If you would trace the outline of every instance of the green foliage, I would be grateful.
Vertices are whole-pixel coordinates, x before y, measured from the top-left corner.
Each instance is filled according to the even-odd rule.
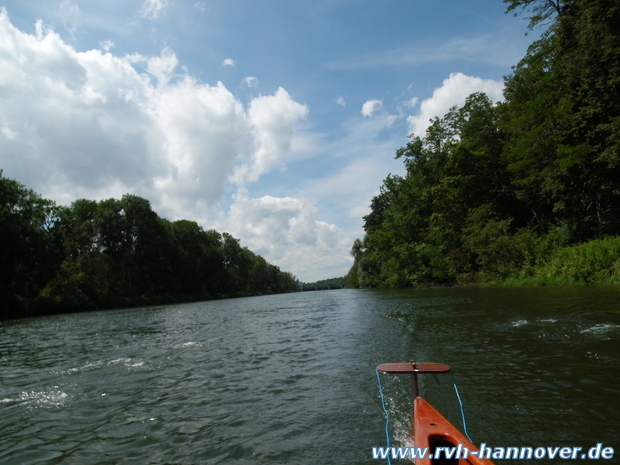
[[[614,284],[620,282],[620,237],[602,239],[596,239],[584,244],[559,248],[552,253],[550,257],[528,275],[516,275],[505,280],[503,284],[514,285],[550,285],[573,284]]]
[[[58,220],[58,208],[50,201],[42,198],[16,181],[4,178],[0,169],[0,318],[12,317],[20,312],[28,313],[33,311],[34,303],[30,297],[36,295],[45,284],[61,261],[61,252],[58,238],[55,232],[55,226]]]
[[[170,222],[159,217],[152,209],[148,200],[132,195],[100,201],[78,200],[68,207],[58,207],[15,181],[4,178],[0,170],[0,318],[14,318],[39,314],[90,310],[103,308],[238,296],[291,292],[298,290],[298,280],[290,273],[284,272],[239,244],[238,240],[227,233],[221,234],[214,230],[205,231],[196,223],[185,220]]]
[[[320,290],[324,290],[339,289],[345,287],[346,277],[337,277],[333,278],[321,280],[311,283],[302,283],[302,289],[305,291]]]
[[[395,287],[428,284],[468,284],[474,282],[500,282],[507,279],[525,280],[556,263],[545,279],[558,280],[563,272],[570,283],[618,280],[617,272],[591,271],[588,260],[555,252],[576,243],[582,243],[620,234],[620,93],[620,5],[614,0],[505,0],[509,12],[525,11],[532,27],[548,27],[506,79],[505,102],[494,106],[485,94],[472,94],[461,108],[454,107],[442,118],[434,119],[424,138],[415,137],[395,154],[404,160],[407,176],[388,176],[371,204],[371,213],[365,217],[365,237],[353,247],[354,264],[348,276],[350,287]],[[578,271],[557,265],[563,260],[583,267],[587,277],[577,277]]]
[[[620,238],[615,238],[594,240],[584,244],[560,249],[554,253],[549,262],[538,271],[537,275],[549,279],[568,278],[571,283],[583,284],[602,283],[612,283],[620,281]]]
[[[506,100],[503,126],[509,137],[504,153],[521,198],[528,206],[539,226],[547,230],[558,224],[566,227],[570,241],[580,242],[593,237],[617,234],[620,224],[616,212],[620,199],[618,153],[618,129],[620,86],[620,9],[616,2],[605,0],[574,0],[562,3],[561,13],[547,35],[531,46],[527,54],[506,82]]]
[[[533,28],[542,23],[544,24],[549,22],[551,18],[562,15],[566,8],[573,2],[570,0],[502,0],[508,4],[507,12],[510,12],[516,9],[520,9],[527,12],[531,15],[526,18],[530,20],[529,27]]]

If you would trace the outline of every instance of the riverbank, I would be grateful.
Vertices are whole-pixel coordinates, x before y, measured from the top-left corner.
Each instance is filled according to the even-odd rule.
[[[515,249],[509,255],[511,259],[502,261],[497,257],[493,262],[487,261],[478,270],[454,275],[444,280],[425,280],[416,282],[405,280],[395,280],[395,285],[386,285],[379,282],[367,288],[402,288],[411,287],[417,289],[440,288],[495,287],[541,286],[598,285],[620,284],[620,236],[594,240],[579,244],[568,246],[552,247],[544,237],[530,242],[530,247],[526,248],[524,243],[513,242],[510,246]],[[355,278],[350,271],[345,281],[347,287],[352,288],[357,287]],[[435,275],[431,270],[428,275]]]
[[[608,238],[593,240],[586,243],[560,248],[550,254],[547,260],[542,260],[533,267],[525,267],[506,278],[501,280],[489,280],[481,284],[485,285],[500,286],[546,286],[569,285],[608,284],[620,284],[620,237],[612,237]]]

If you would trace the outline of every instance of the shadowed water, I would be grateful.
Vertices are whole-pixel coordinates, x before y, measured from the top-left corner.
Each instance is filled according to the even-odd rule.
[[[384,420],[374,371],[376,364],[411,360],[443,362],[452,365],[465,407],[469,432],[474,440],[492,446],[580,446],[586,449],[599,442],[619,448],[620,392],[617,382],[620,365],[620,287],[572,287],[540,289],[441,289],[417,291],[367,291],[345,290],[312,292],[161,307],[66,315],[0,323],[0,464],[288,464],[293,463],[340,464],[382,463],[371,459],[371,447],[385,445]],[[409,428],[410,380],[383,374],[383,387],[391,416],[390,432],[396,445]],[[423,395],[460,428],[460,414],[449,374],[436,381],[431,377],[421,380]],[[559,458],[547,463],[564,463]]]

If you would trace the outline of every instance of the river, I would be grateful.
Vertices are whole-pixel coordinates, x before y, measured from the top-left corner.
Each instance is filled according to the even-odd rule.
[[[371,458],[371,446],[385,446],[384,418],[374,367],[382,362],[427,361],[451,364],[462,399],[470,437],[489,446],[579,446],[586,450],[600,442],[617,450],[612,464],[620,454],[620,286],[589,287],[395,290],[338,290],[236,299],[167,306],[64,315],[0,322],[0,463],[7,465],[46,464],[383,464]],[[409,427],[410,381],[393,375],[380,376],[391,419],[392,445],[398,445]],[[451,375],[422,378],[422,395],[460,428],[460,413]],[[573,463],[557,459],[535,463]]]

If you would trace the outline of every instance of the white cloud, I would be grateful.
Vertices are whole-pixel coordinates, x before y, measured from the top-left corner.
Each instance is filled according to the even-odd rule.
[[[114,42],[111,40],[104,40],[99,43],[99,45],[103,51],[108,52],[112,50],[115,46]]]
[[[234,60],[230,58],[226,58],[222,63],[222,66],[227,67],[235,67],[236,63],[235,60]]]
[[[14,178],[46,197],[65,205],[79,198],[102,199],[131,193],[149,199],[157,213],[172,220],[182,218],[199,221],[206,227],[230,232],[247,246],[273,263],[307,281],[345,274],[351,262],[348,253],[354,238],[359,236],[359,218],[354,229],[337,227],[347,215],[345,205],[368,205],[369,194],[386,174],[396,146],[393,140],[374,140],[394,119],[383,110],[371,118],[357,117],[356,124],[349,127],[349,135],[328,147],[329,155],[338,157],[342,171],[321,181],[298,186],[278,196],[252,196],[244,187],[270,172],[320,151],[325,142],[303,126],[310,110],[281,88],[268,95],[261,95],[244,104],[221,83],[206,84],[187,74],[178,73],[179,63],[174,50],[165,47],[158,56],[135,55],[122,57],[98,49],[79,53],[56,33],[38,22],[35,35],[23,33],[12,25],[4,9],[0,11],[0,116],[0,164],[6,177]],[[328,195],[343,205],[344,213],[331,216],[322,208]],[[238,189],[227,212],[217,213],[219,202],[227,202],[231,189]],[[387,160],[372,160],[359,154],[386,153]]]
[[[227,215],[219,226],[241,240],[242,244],[264,256],[272,263],[284,270],[294,270],[307,280],[314,280],[327,276],[342,276],[350,266],[350,259],[341,252],[350,248],[351,238],[336,226],[315,219],[316,209],[309,201],[301,198],[265,196],[258,198],[252,198],[242,189],[235,197],[235,201]]]
[[[344,108],[346,107],[346,102],[343,96],[339,96],[336,101],[337,104]]]
[[[275,94],[254,98],[248,108],[221,83],[210,85],[202,83],[187,75],[174,75],[179,60],[171,49],[165,48],[158,57],[136,56],[119,57],[97,50],[78,52],[40,22],[36,25],[37,35],[24,34],[12,25],[5,10],[0,10],[0,108],[0,163],[6,176],[15,178],[47,197],[66,204],[80,197],[97,199],[131,193],[149,198],[159,213],[172,218],[204,218],[206,208],[217,204],[225,194],[228,180],[242,163],[248,166],[248,175],[254,181],[284,160],[287,152],[295,148],[298,130],[296,123],[307,114],[307,107],[295,102],[282,87]]]
[[[494,101],[500,101],[503,97],[503,90],[504,86],[503,82],[490,79],[483,79],[466,75],[461,73],[454,73],[444,80],[442,86],[434,90],[432,97],[421,101],[419,114],[407,117],[411,134],[418,136],[423,137],[431,119],[445,115],[451,107],[456,105],[460,106],[464,104],[467,97],[474,92],[484,92]]]
[[[243,79],[242,83],[242,87],[252,88],[258,86],[259,82],[257,78],[252,76],[248,76]]]
[[[248,111],[248,115],[255,146],[251,161],[240,167],[235,176],[235,182],[242,186],[246,181],[253,182],[282,160],[284,155],[291,151],[293,144],[293,138],[299,121],[305,118],[309,112],[307,107],[293,100],[286,90],[280,87],[273,96],[260,96],[252,100]]]
[[[158,176],[154,178],[155,187],[161,196],[160,201],[167,211],[174,212],[177,217],[194,217],[198,211],[216,203],[225,193],[227,179],[233,171],[235,164],[243,153],[251,149],[248,118],[241,103],[220,82],[215,86],[199,84],[187,76],[181,83],[163,88],[153,105],[152,111],[156,118],[155,122],[162,139],[162,148],[168,170],[164,176]]]
[[[3,134],[6,138],[7,139],[11,141],[16,139],[17,135],[17,133],[9,128],[9,127],[6,126],[2,128],[2,132]]]
[[[142,7],[139,12],[139,16],[142,18],[152,20],[157,20],[160,14],[167,6],[169,0],[144,0]]]
[[[178,60],[175,53],[170,49],[166,47],[162,51],[159,57],[151,57],[147,59],[147,71],[157,79],[158,86],[161,87],[168,84],[173,75],[174,70],[178,64]]]
[[[372,99],[374,100],[369,100],[364,103],[362,107],[361,114],[366,117],[370,117],[374,113],[382,108],[382,101],[380,100]]]

